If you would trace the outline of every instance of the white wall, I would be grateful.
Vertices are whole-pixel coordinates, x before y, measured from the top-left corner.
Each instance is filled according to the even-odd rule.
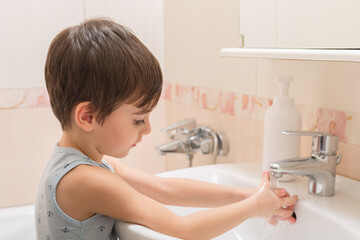
[[[132,29],[139,38],[154,54],[162,65],[163,61],[163,15],[162,0],[134,0],[130,1],[126,0],[14,0],[10,1],[1,1],[0,18],[0,89],[29,88],[44,87],[44,65],[48,48],[55,35],[68,26],[79,24],[83,20],[88,17],[100,16],[109,17],[118,22]]]
[[[130,28],[141,41],[149,48],[159,61],[162,66],[163,62],[163,0],[89,0],[85,0],[85,17],[109,17],[117,22]]]
[[[44,87],[44,65],[48,48],[52,39],[62,29],[70,25],[80,22],[83,18],[83,11],[82,0],[13,0],[11,1],[1,1],[0,16],[0,27],[1,31],[0,44],[0,88]]]

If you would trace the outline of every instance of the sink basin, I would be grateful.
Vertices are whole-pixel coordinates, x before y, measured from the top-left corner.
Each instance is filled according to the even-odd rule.
[[[259,240],[272,239],[281,240],[285,239],[300,240],[308,239],[347,240],[351,240],[360,239],[360,182],[356,181],[340,176],[336,176],[336,188],[334,197],[319,197],[308,194],[307,189],[307,179],[298,177],[296,181],[279,183],[278,186],[286,188],[290,194],[298,194],[299,200],[295,207],[295,211],[297,216],[297,222],[291,225],[286,223],[281,223],[276,226],[271,226],[263,219],[249,219],[231,230],[215,238],[217,240]],[[218,184],[236,186],[246,188],[256,187],[259,184],[262,172],[260,163],[242,163],[240,164],[222,164],[182,169],[158,174],[161,177],[178,177],[195,179]],[[161,234],[154,231],[143,226],[117,221],[115,228],[117,233],[121,240],[175,240],[176,238]],[[204,209],[197,208],[166,206],[176,214],[184,216]]]

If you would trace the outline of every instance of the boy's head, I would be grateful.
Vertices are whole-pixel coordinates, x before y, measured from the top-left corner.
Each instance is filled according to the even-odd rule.
[[[149,50],[135,37],[129,29],[110,20],[102,19],[95,19],[85,21],[79,25],[67,28],[57,35],[50,45],[45,66],[45,74],[46,86],[49,94],[52,110],[60,122],[62,129],[71,128],[71,110],[79,103],[89,101],[94,114],[96,112],[96,119],[101,125],[109,114],[122,104],[133,104],[137,107],[145,110],[152,110],[156,105],[160,97],[162,86],[162,75],[159,63]]]

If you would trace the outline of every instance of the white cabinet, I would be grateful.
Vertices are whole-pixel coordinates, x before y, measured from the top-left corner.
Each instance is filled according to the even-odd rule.
[[[240,17],[239,20],[240,26],[239,28],[240,34],[244,35],[245,43],[245,47],[270,48],[360,48],[360,31],[358,31],[360,23],[360,13],[359,15],[360,4],[360,0],[274,0],[239,0]]]

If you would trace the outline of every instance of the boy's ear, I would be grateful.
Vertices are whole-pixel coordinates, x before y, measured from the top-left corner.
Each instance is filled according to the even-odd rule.
[[[78,104],[75,109],[75,121],[78,126],[84,130],[84,131],[89,132],[94,129],[95,124],[95,120],[93,108],[90,102],[82,102]]]

